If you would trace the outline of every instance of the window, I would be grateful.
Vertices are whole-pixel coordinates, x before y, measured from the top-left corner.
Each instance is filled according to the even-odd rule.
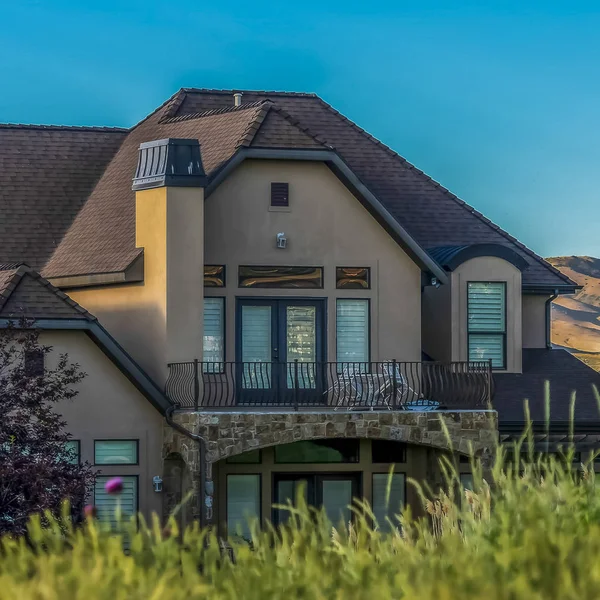
[[[489,283],[481,282],[468,282],[468,357],[470,361],[484,361],[491,360],[492,367],[498,369],[506,369],[506,284],[502,282]]]
[[[271,194],[270,205],[273,207],[289,207],[289,184],[284,182],[272,182],[271,185]]]
[[[123,484],[123,490],[121,494],[117,495],[108,494],[105,489],[105,485],[108,480],[113,478],[113,476],[97,476],[94,491],[94,503],[98,512],[98,518],[101,522],[108,523],[115,527],[117,522],[116,515],[116,509],[119,505],[122,519],[126,519],[137,513],[138,509],[138,481],[137,476],[122,476]]]
[[[261,450],[250,450],[237,455],[227,458],[226,461],[227,464],[261,464]]]
[[[359,463],[359,440],[355,439],[329,439],[327,440],[301,441],[275,446],[275,463],[295,464],[304,463]]]
[[[44,352],[41,350],[26,350],[24,354],[24,365],[25,375],[28,377],[39,377],[44,375]]]
[[[319,289],[323,288],[323,267],[296,267],[274,266],[239,266],[239,287],[268,288],[287,288],[310,289]]]
[[[203,359],[204,363],[222,363],[224,360],[224,314],[225,298],[204,298],[204,299],[204,323],[203,346]],[[204,364],[204,372],[220,372],[222,369],[216,365]]]
[[[370,268],[366,267],[336,267],[336,287],[339,289],[370,289]]]
[[[94,461],[96,465],[133,465],[138,464],[138,440],[96,440],[94,443]]]
[[[260,518],[260,475],[256,474],[233,474],[227,475],[227,528],[229,536],[240,535],[246,539],[250,538],[249,520],[256,518]]]
[[[204,265],[204,287],[225,287],[225,265]]]
[[[401,512],[405,503],[405,475],[401,473],[378,473],[373,474],[372,485],[372,509],[379,528],[384,531],[390,531],[391,529],[399,526],[399,522],[397,517]]]
[[[338,299],[336,309],[336,331],[337,361],[343,370],[345,363],[369,362],[369,299]]]
[[[80,440],[68,440],[64,445],[64,460],[69,463],[74,464],[80,464]]]
[[[391,440],[372,440],[372,462],[376,464],[387,463],[406,463],[406,446],[404,443]]]

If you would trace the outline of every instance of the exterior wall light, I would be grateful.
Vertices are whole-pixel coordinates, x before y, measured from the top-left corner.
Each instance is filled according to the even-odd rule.
[[[161,477],[157,475],[155,476],[154,476],[152,481],[153,483],[155,493],[156,492],[160,492],[162,491],[162,487],[163,481]]]
[[[276,234],[276,247],[279,249],[285,249],[287,245],[287,239],[284,232],[281,232]]]

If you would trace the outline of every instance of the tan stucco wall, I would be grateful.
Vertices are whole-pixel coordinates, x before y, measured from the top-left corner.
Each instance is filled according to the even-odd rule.
[[[535,295],[522,295],[522,316],[523,338],[523,348],[544,348],[546,345],[546,314],[545,303],[551,296]]]
[[[201,358],[203,309],[203,217],[204,201],[203,190],[198,188],[168,188],[164,187],[136,192],[136,246],[144,249],[144,282],[140,283],[71,290],[66,290],[69,295],[96,316],[104,326],[160,385],[166,380],[167,362],[185,361]]]
[[[162,450],[163,418],[158,412],[84,332],[75,331],[43,331],[40,336],[40,344],[53,346],[53,350],[46,358],[46,366],[51,369],[62,353],[68,353],[71,362],[76,362],[87,375],[77,387],[79,393],[73,401],[64,403],[56,408],[64,417],[67,422],[67,429],[76,440],[80,440],[81,460],[94,464],[94,439],[139,439],[139,465],[98,467],[102,475],[137,475],[139,486],[139,510],[148,516],[153,510],[162,515],[162,494],[152,490],[152,476],[162,474]]]
[[[420,269],[392,239],[323,163],[247,160],[205,201],[205,263],[227,265],[227,288],[205,290],[206,295],[227,297],[227,360],[234,360],[235,297],[271,297],[300,296],[328,298],[328,360],[335,360],[335,298],[371,298],[371,359],[420,360],[421,330]],[[239,289],[237,283],[239,264],[253,265],[324,266],[324,289],[315,290],[271,289]],[[372,290],[337,290],[335,286],[335,266],[366,266],[371,268]],[[270,184],[273,180],[289,182],[290,210],[269,210]],[[288,242],[287,250],[279,250],[274,246],[277,232],[285,232]]]
[[[507,364],[506,372],[520,373],[522,369],[522,310],[521,287],[521,272],[512,264],[502,259],[495,257],[481,257],[468,260],[451,273],[452,319],[452,361],[464,361],[468,359],[467,314],[467,285],[469,281],[496,282],[502,281],[507,283]]]

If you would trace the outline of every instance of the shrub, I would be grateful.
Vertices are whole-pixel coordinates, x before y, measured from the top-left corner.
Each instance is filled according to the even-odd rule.
[[[322,512],[317,513],[304,506],[288,507],[293,514],[285,529],[261,531],[253,522],[251,543],[231,540],[228,552],[214,534],[191,525],[180,537],[174,518],[164,531],[156,517],[150,524],[129,522],[117,535],[90,518],[79,529],[70,523],[67,507],[61,520],[47,515],[50,527],[42,527],[40,516],[30,519],[28,539],[4,537],[0,546],[0,598],[67,600],[73,598],[121,600],[152,599],[297,599],[375,600],[393,598],[428,600],[473,599],[582,600],[600,598],[600,496],[596,490],[592,465],[571,465],[572,454],[561,458],[532,457],[531,463],[507,465],[501,451],[495,466],[483,477],[481,465],[474,463],[474,491],[459,490],[457,473],[448,461],[444,465],[448,480],[446,490],[429,499],[427,519],[413,519],[408,511],[401,519],[402,533],[385,534],[370,525],[369,506],[355,505],[356,520],[352,525],[332,527]],[[127,538],[127,551],[123,550],[123,537]],[[428,496],[427,490],[422,490],[424,501]]]

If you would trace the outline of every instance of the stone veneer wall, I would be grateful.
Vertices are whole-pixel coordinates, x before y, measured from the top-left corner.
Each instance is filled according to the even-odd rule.
[[[302,440],[330,438],[364,438],[393,440],[447,450],[451,448],[462,453],[469,453],[469,443],[477,455],[487,455],[498,439],[496,411],[416,412],[371,411],[367,412],[300,412],[280,413],[220,412],[188,412],[180,411],[173,415],[174,420],[190,431],[200,435],[206,442],[206,464],[201,468],[198,444],[166,425],[164,438],[163,457],[176,453],[181,455],[187,466],[194,491],[194,498],[189,509],[191,518],[199,518],[201,510],[205,510],[206,521],[210,522],[212,517],[212,464],[222,459],[250,450]],[[203,487],[205,492],[203,509],[200,498]],[[208,485],[201,481],[202,470]]]

